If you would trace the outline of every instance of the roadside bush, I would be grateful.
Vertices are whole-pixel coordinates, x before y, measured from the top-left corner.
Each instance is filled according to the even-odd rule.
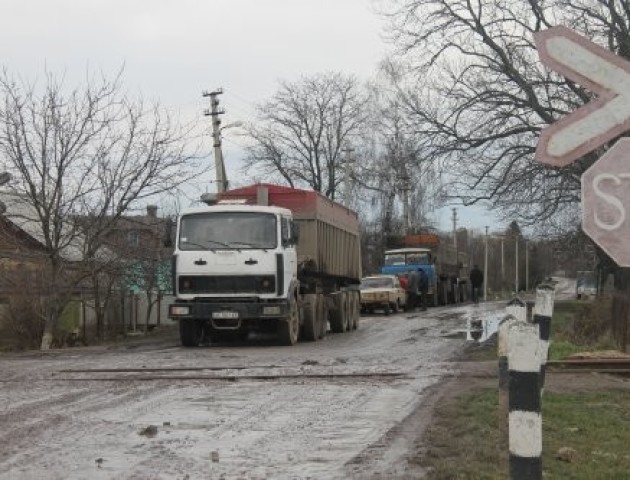
[[[10,296],[4,306],[0,320],[0,329],[3,340],[3,347],[6,349],[26,349],[39,348],[44,328],[44,320],[43,309],[39,300],[29,295],[15,294]]]
[[[570,328],[568,339],[575,343],[582,345],[596,345],[604,340],[609,340],[611,329],[611,307],[612,303],[610,297],[599,297],[596,301],[588,302],[581,305],[576,310],[574,318]]]

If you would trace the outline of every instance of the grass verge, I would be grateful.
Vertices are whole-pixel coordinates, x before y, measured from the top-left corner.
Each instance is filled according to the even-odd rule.
[[[630,404],[628,391],[605,391],[594,393],[573,393],[569,394],[545,393],[543,401],[543,465],[545,478],[556,479],[595,480],[600,479],[630,479],[630,452],[627,447],[630,442]],[[431,445],[414,460],[429,471],[427,478],[431,480],[462,479],[504,479],[507,475],[499,468],[499,435],[497,423],[498,389],[475,390],[441,403],[436,410],[433,424],[427,429],[424,444]],[[568,447],[576,451],[572,462],[556,459],[556,452],[563,447]]]

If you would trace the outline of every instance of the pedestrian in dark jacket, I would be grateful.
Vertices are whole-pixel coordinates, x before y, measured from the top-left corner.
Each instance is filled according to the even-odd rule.
[[[418,272],[415,270],[411,270],[408,275],[407,290],[407,310],[412,310],[416,308],[418,304],[418,296],[419,282],[420,280]]]
[[[428,277],[426,273],[423,269],[419,268],[418,273],[419,278],[418,285],[419,298],[422,311],[427,310],[427,300],[429,285],[429,281]]]
[[[472,299],[475,304],[479,303],[480,290],[484,282],[484,276],[482,272],[477,265],[474,265],[470,273],[470,279],[472,291]]]

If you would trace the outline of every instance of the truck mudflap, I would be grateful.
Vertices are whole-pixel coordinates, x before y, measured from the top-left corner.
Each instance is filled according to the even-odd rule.
[[[216,328],[238,329],[244,321],[255,319],[263,320],[267,318],[269,319],[286,318],[289,313],[289,306],[287,302],[264,303],[238,303],[234,302],[222,303],[192,302],[188,303],[184,302],[179,302],[169,305],[169,317],[176,320],[193,319],[208,321]]]

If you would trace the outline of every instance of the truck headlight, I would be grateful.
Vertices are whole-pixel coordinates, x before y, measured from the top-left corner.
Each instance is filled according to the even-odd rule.
[[[265,306],[262,311],[263,315],[280,315],[281,311],[280,306]]]
[[[169,309],[169,315],[172,316],[185,316],[190,314],[190,307],[188,306],[181,306],[172,305]]]

